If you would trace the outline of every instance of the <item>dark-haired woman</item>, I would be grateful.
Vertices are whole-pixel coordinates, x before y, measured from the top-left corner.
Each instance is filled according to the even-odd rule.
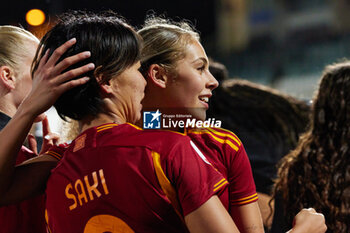
[[[349,232],[350,215],[349,211],[350,201],[350,177],[349,173],[350,163],[350,152],[349,148],[350,132],[350,62],[345,62],[332,65],[326,67],[322,76],[318,91],[313,100],[310,127],[305,134],[301,136],[298,145],[294,150],[284,157],[278,169],[278,179],[275,185],[274,194],[276,198],[275,204],[276,208],[273,225],[272,226],[272,232],[280,232],[288,227],[293,215],[301,209],[304,205],[312,206],[318,211],[324,213],[326,219],[329,232]]]

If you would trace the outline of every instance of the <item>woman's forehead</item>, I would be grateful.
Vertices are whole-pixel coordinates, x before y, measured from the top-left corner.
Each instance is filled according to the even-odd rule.
[[[189,43],[188,44],[185,48],[184,53],[185,51],[185,57],[186,59],[194,61],[198,59],[205,60],[208,64],[208,59],[205,52],[203,47],[202,46],[199,41],[193,41]]]

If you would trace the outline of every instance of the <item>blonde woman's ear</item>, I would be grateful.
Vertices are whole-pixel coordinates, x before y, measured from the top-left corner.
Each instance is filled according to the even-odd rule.
[[[147,77],[146,78],[148,79],[155,85],[162,88],[166,88],[168,77],[165,69],[161,66],[157,64],[152,64],[149,68],[147,73]]]
[[[0,81],[1,85],[5,87],[6,89],[11,90],[15,88],[15,79],[13,70],[8,66],[4,65],[5,66],[0,66]]]

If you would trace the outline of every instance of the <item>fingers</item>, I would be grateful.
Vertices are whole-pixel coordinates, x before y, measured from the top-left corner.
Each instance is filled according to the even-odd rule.
[[[52,132],[50,128],[49,122],[47,117],[42,121],[43,139],[43,143],[44,145],[49,147],[55,145],[58,141],[60,138],[61,137],[57,134]]]
[[[295,232],[313,232],[322,233],[326,231],[327,227],[325,223],[325,218],[323,214],[321,213],[316,212],[314,208],[310,208],[306,209],[304,208],[297,214],[294,220],[295,220],[295,226],[293,226],[293,230],[295,228]],[[299,229],[304,229],[302,231]],[[296,230],[298,228],[299,230]]]
[[[29,149],[33,151],[36,155],[38,153],[37,148],[37,142],[35,138],[32,134],[28,134],[27,138],[28,144]]]
[[[58,134],[50,132],[50,133],[46,135],[43,137],[43,141],[41,149],[40,154],[42,154],[49,150],[52,146],[56,145],[60,137]]]
[[[325,218],[323,214],[321,213],[316,212],[313,208],[311,211],[314,216],[317,217],[319,225],[318,233],[319,231],[319,233],[323,233],[326,232],[327,228],[327,226],[325,222]]]
[[[312,213],[316,213],[315,209],[313,208],[308,208],[307,210]]]
[[[41,59],[38,66],[38,69],[42,69],[40,68],[47,62],[48,58],[48,56],[50,49],[47,49],[44,55]]]
[[[60,137],[59,138],[58,134],[52,133],[50,133],[46,135],[43,138],[43,144],[46,145],[42,147],[44,148],[48,148],[47,149],[56,144],[54,143],[57,142]]]
[[[57,73],[61,73],[61,72],[69,67],[74,64],[85,59],[90,57],[91,56],[91,52],[87,51],[80,53],[66,58],[60,62],[56,65],[53,72]]]
[[[48,119],[46,116],[42,121],[42,126],[43,136],[45,139],[46,135],[48,135],[50,132],[51,134],[51,131]]]
[[[59,78],[60,82],[64,82],[63,83],[71,79],[81,75],[94,69],[95,67],[96,66],[92,63],[90,63],[81,67],[70,70],[62,74]]]
[[[91,79],[88,77],[84,77],[76,80],[72,80],[63,84],[61,84],[59,88],[57,88],[58,93],[62,93],[77,86],[82,85],[88,82]]]
[[[53,145],[56,145],[60,138],[60,136],[56,133],[50,132],[49,134],[45,136],[46,141],[47,140],[51,140]]]
[[[46,68],[42,68],[50,71],[51,76],[55,78],[60,84],[94,69],[95,67],[93,63],[88,64],[68,71],[62,74],[59,74],[68,68],[72,65],[85,59],[91,56],[91,51],[85,51],[66,58],[57,64],[56,63],[60,58],[70,47],[76,43],[76,39],[73,38],[62,45],[55,50],[52,55],[48,58],[48,49],[40,62],[40,65],[44,64],[47,59],[49,59],[45,65]]]
[[[48,61],[47,60],[47,65],[52,66],[54,66],[62,55],[72,46],[76,43],[76,38],[72,38],[56,49],[50,57]]]

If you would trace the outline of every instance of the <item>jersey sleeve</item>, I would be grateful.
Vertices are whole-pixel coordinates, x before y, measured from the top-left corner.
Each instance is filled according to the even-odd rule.
[[[44,153],[44,154],[52,157],[58,160],[59,162],[62,158],[64,153],[69,146],[70,145],[66,143],[62,143],[64,144],[55,145],[49,148],[49,150]]]
[[[239,147],[237,152],[232,151],[229,147],[226,152],[229,153],[234,153],[234,156],[229,156],[229,166],[228,173],[230,202],[230,206],[248,204],[254,202],[258,200],[258,195],[257,197],[256,189],[253,177],[249,159],[243,145],[242,143]]]
[[[171,151],[169,159],[165,161],[166,173],[176,190],[179,202],[183,212],[183,216],[185,216],[198,208],[218,192],[225,188],[228,185],[228,181],[217,171],[214,168],[205,158],[194,144],[189,140],[178,144]]]

